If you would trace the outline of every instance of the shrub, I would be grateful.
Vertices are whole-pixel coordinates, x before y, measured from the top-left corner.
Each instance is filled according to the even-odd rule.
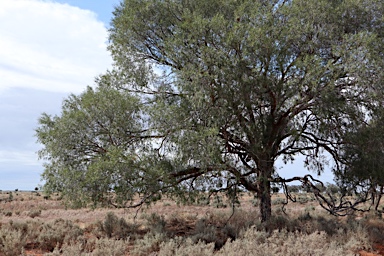
[[[287,217],[280,215],[274,215],[267,221],[262,223],[258,223],[258,225],[256,225],[257,229],[262,231],[271,232],[275,230],[280,230],[278,231],[285,230],[286,230],[290,223],[290,221]]]
[[[257,212],[253,211],[246,211],[238,209],[234,213],[224,226],[233,230],[231,232],[228,230],[227,232],[231,239],[234,239],[238,237],[241,232],[255,225],[259,222],[258,220],[260,215],[258,211]],[[232,234],[229,233],[233,232]]]
[[[103,225],[103,229],[109,238],[111,238],[114,232],[118,227],[118,217],[112,212],[108,212],[105,218]]]
[[[206,219],[201,219],[196,222],[196,225],[191,238],[194,243],[197,243],[198,241],[202,241],[206,243],[213,243],[217,240],[216,231],[216,227],[211,224],[210,225]]]
[[[158,252],[160,248],[160,244],[161,244],[167,240],[167,238],[165,234],[159,233],[155,233],[149,232],[141,239],[136,240],[134,246],[133,251],[132,251],[134,255],[142,256],[146,256],[151,253],[156,252]]]
[[[176,238],[169,240],[171,241],[164,242],[160,245],[160,249],[158,255],[161,256],[185,255],[198,256],[204,256],[213,255],[214,249],[214,243],[206,244],[200,241],[197,243],[195,243],[190,239],[183,240],[181,237],[174,237]]]
[[[173,214],[169,219],[167,222],[167,231],[169,235],[173,237],[179,235],[189,235],[193,229],[195,225],[197,215],[194,215],[180,216],[176,214]]]
[[[73,223],[68,220],[58,219],[51,223],[46,223],[40,227],[40,233],[37,239],[41,249],[52,251],[56,247],[61,247],[65,243],[69,243],[76,240],[79,236],[83,234],[83,231],[77,226],[73,225]]]
[[[33,211],[29,211],[27,214],[28,217],[34,218],[40,216],[42,211],[40,210],[31,210]]]
[[[225,244],[228,239],[236,239],[238,229],[229,223],[224,223],[229,218],[223,218],[223,215],[219,220],[218,216],[213,215],[207,219],[203,218],[197,221],[194,231],[192,233],[191,239],[194,243],[198,243],[200,241],[207,243],[213,243],[215,249],[219,249]]]
[[[202,206],[209,205],[210,203],[210,198],[207,196],[203,194],[203,195],[198,196],[196,199],[196,204]]]
[[[118,218],[113,212],[109,212],[106,217],[104,221],[102,229],[107,234],[108,238],[115,237],[113,238],[121,239],[125,239],[136,233],[139,226],[136,224],[128,224],[124,218]]]
[[[285,203],[287,201],[283,198],[277,198],[272,201],[272,205],[280,205]]]
[[[327,255],[355,255],[354,251],[350,250],[350,244],[341,244],[336,241],[329,241],[328,237],[325,232],[316,232],[308,235],[297,232],[275,231],[270,235],[268,233],[251,228],[245,232],[243,238],[232,242],[228,242],[220,251],[214,254],[219,256],[224,255],[228,256],[243,255],[253,255],[257,256],[266,255],[266,251],[270,255],[282,256],[289,255],[310,255],[314,256]]]
[[[213,200],[213,206],[217,208],[226,208],[227,206],[223,201],[221,196],[217,195],[216,194]]]
[[[127,245],[128,241],[119,240],[104,238],[96,240],[96,247],[94,251],[92,253],[93,256],[106,256],[104,255],[113,256],[124,256],[127,248]]]
[[[251,202],[252,206],[257,207],[258,207],[260,203],[258,198],[255,196],[254,196],[252,200],[251,198]]]
[[[164,216],[161,216],[155,213],[153,213],[150,215],[145,217],[147,223],[146,224],[146,225],[152,233],[166,233],[166,229],[165,228],[167,223],[166,222]]]
[[[54,252],[49,253],[45,253],[44,256],[75,256],[73,255],[80,256],[84,256],[87,254],[82,253],[82,245],[79,243],[74,243],[68,244],[66,243],[61,246],[62,247],[56,246],[53,251]]]
[[[301,195],[303,196],[298,196],[297,201],[298,202],[301,204],[305,204],[309,202],[309,198],[305,195]]]
[[[25,234],[23,234],[23,231],[14,229],[10,227],[2,227],[0,230],[0,251],[2,255],[7,256],[11,256],[20,255],[23,251],[23,249],[26,244]]]
[[[384,242],[384,235],[383,237],[384,231],[384,222],[383,220],[375,219],[370,219],[372,220],[365,221],[364,224],[366,230],[370,241],[381,244]]]

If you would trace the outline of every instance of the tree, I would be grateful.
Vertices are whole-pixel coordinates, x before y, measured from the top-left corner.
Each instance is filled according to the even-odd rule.
[[[384,191],[384,136],[383,132],[384,128],[384,116],[382,111],[379,111],[368,123],[362,124],[346,136],[342,151],[343,167],[335,171],[335,175],[340,187],[344,188],[344,190],[351,190],[353,193],[362,197],[371,199],[371,207],[374,206],[375,211],[380,211],[378,208],[382,196]]]
[[[94,184],[110,185],[120,181],[121,176],[127,175],[127,186],[132,185],[129,191],[143,194],[141,203],[150,201],[155,191],[182,196],[197,190],[227,191],[231,194],[239,188],[255,192],[260,202],[261,219],[266,222],[271,216],[271,184],[279,184],[286,188],[286,183],[298,180],[318,194],[317,181],[310,176],[286,178],[280,177],[275,167],[276,160],[293,161],[297,155],[305,155],[305,166],[320,174],[328,161],[332,161],[336,169],[340,168],[340,150],[345,134],[367,120],[371,112],[381,104],[381,92],[383,84],[383,2],[371,0],[317,1],[294,0],[290,1],[210,0],[179,1],[175,0],[126,0],[116,8],[110,31],[110,48],[116,68],[99,79],[111,90],[126,95],[129,108],[138,105],[141,111],[138,120],[144,119],[135,130],[134,139],[127,142],[117,154],[120,168],[118,179],[108,181],[111,158],[103,159],[107,152],[97,152],[105,166],[96,161],[94,171],[103,177]],[[61,122],[67,123],[64,110],[62,117],[49,118],[43,115],[36,135],[45,148],[40,154],[59,167],[54,171],[47,167],[44,176],[48,187],[59,182],[62,189],[67,182],[68,175],[77,169],[51,176],[69,167],[64,155],[76,155],[71,152],[55,155],[60,149],[54,132]],[[94,169],[80,150],[75,157],[81,167],[78,172],[80,176]],[[89,119],[83,135],[91,138],[96,124],[90,121],[105,117],[100,107],[97,116]],[[125,159],[129,154],[149,161],[135,161],[133,165]],[[81,187],[89,187],[93,174],[82,179]],[[116,125],[130,130],[132,118]],[[329,211],[335,214],[344,211],[344,207],[333,206]],[[77,140],[69,143],[80,143],[81,137],[68,134]],[[44,140],[44,134],[52,133],[50,140]],[[127,140],[126,136],[118,134],[122,141]],[[320,195],[319,200],[328,201]]]
[[[117,195],[117,202],[124,193],[124,200],[131,199],[138,190],[134,191],[124,190],[125,187],[135,186],[142,181],[137,180],[135,169],[139,152],[144,159],[145,155],[139,151],[146,146],[141,139],[145,137],[135,136],[142,133],[143,120],[140,116],[140,101],[127,93],[122,92],[103,86],[108,80],[98,80],[99,86],[95,89],[88,87],[86,91],[79,96],[71,95],[63,103],[61,116],[52,117],[46,114],[42,115],[39,120],[40,125],[36,131],[39,142],[45,146],[38,154],[47,159],[42,177],[45,181],[44,190],[49,193],[59,191],[77,207],[90,200],[96,203],[107,199],[108,192],[114,190]],[[141,187],[152,185],[141,183]],[[149,168],[146,173],[151,176]]]

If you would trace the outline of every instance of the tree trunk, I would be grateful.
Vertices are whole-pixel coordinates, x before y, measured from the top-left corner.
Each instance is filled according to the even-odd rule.
[[[262,181],[259,187],[261,189],[259,197],[260,201],[260,205],[261,221],[263,222],[268,221],[271,217],[272,214],[271,209],[271,201],[270,186],[270,182],[268,181]]]
[[[270,179],[272,175],[273,165],[274,164],[267,161],[266,161],[264,165],[261,166],[258,179],[258,197],[260,201],[260,205],[261,221],[262,222],[268,221],[271,217],[272,213],[271,208],[271,190]]]

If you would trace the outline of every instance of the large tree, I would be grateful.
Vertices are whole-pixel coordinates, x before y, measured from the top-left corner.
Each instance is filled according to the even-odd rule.
[[[82,178],[81,188],[86,190],[98,176],[98,195],[107,195],[107,187],[127,201],[134,200],[133,194],[141,195],[141,203],[149,201],[160,192],[182,196],[195,190],[228,191],[232,194],[239,187],[254,192],[260,200],[261,220],[265,221],[271,217],[271,184],[284,184],[297,179],[315,190],[312,176],[281,178],[274,166],[277,160],[291,161],[300,155],[305,156],[305,166],[320,174],[328,161],[337,171],[342,166],[341,148],[346,133],[368,120],[372,111],[382,104],[383,74],[384,2],[372,0],[320,0],[316,1],[298,0],[285,1],[217,0],[125,0],[116,8],[110,31],[110,48],[116,67],[97,82],[120,97],[125,94],[126,106],[115,105],[113,98],[105,106],[95,102],[95,115],[77,132],[70,128],[73,118],[65,116],[78,109],[64,111],[61,117],[42,116],[36,136],[45,147],[41,152],[41,157],[48,157],[50,163],[44,174],[48,187],[53,184],[65,192],[72,172]],[[118,149],[93,152],[90,157],[82,151],[90,145],[82,145],[84,135],[96,145],[104,141],[93,133],[101,127],[97,120],[102,119],[114,108],[122,111],[110,112],[120,117],[109,122],[126,131],[113,135],[124,142]],[[334,206],[328,209],[333,213],[344,211],[344,207]],[[125,106],[128,112],[135,110],[136,118],[126,117]],[[67,161],[66,157],[74,158],[79,166]],[[80,149],[62,153],[66,147]],[[109,146],[114,146],[113,141],[104,136]],[[65,147],[55,140],[66,141]]]

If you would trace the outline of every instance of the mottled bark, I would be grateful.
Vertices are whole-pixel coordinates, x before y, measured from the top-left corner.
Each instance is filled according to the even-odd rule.
[[[260,205],[261,221],[263,222],[268,221],[271,217],[272,213],[271,208],[271,186],[270,182],[272,174],[273,168],[273,161],[264,161],[260,163],[258,178],[258,190],[257,197],[258,197],[260,201]]]

